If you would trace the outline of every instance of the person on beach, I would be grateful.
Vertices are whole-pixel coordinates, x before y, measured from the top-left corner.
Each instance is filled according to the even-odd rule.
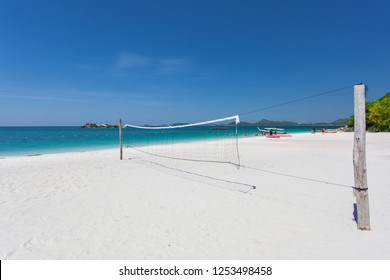
[[[323,132],[321,133],[325,133],[325,129],[323,127],[321,131]]]
[[[315,134],[316,133],[316,129],[314,127],[312,130],[312,134]]]

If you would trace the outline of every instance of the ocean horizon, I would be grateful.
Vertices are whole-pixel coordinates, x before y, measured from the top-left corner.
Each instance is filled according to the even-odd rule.
[[[119,147],[119,130],[116,128],[94,128],[90,129],[77,126],[34,126],[22,127],[10,126],[8,127],[0,127],[0,156],[23,156],[69,152],[76,152],[109,149]],[[202,127],[191,128],[187,132],[179,133],[173,141],[179,142],[186,141],[197,141],[207,139],[217,139],[223,137],[235,135],[235,126],[226,127],[226,130],[214,130],[209,126],[200,126]],[[153,137],[153,144],[165,143],[167,133],[172,139],[172,134],[167,130],[153,131],[123,129],[123,140],[124,146],[129,145],[145,145],[150,144],[151,135]],[[304,133],[308,133],[314,128],[320,131],[321,127],[307,127],[299,126],[289,127],[274,127],[285,129],[289,134]],[[245,134],[253,135],[259,132],[256,126],[238,126],[238,136],[243,138]],[[326,126],[327,130],[337,128],[340,126]],[[130,143],[130,137],[132,142]]]

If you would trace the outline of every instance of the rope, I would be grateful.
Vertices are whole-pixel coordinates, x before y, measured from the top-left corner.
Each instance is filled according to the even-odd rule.
[[[239,114],[241,116],[261,111],[278,107],[310,99],[320,96],[326,95],[347,89],[351,88],[355,85],[352,85],[348,86],[323,92],[304,97],[273,105],[246,112]],[[349,188],[353,189],[358,191],[362,190],[358,188],[350,185],[341,184],[337,183],[324,181],[316,179],[309,178],[277,172],[265,170],[259,168],[251,167],[243,165],[239,165],[242,167],[254,170],[273,174],[292,178],[304,180],[320,183],[348,188]]]
[[[270,106],[265,107],[257,109],[239,114],[241,116],[250,114],[261,111],[278,107],[305,100],[329,94],[347,89],[351,88],[354,86],[352,85],[350,86],[349,86],[337,89],[327,91],[319,93],[304,97],[296,99],[281,103]]]
[[[353,186],[337,183],[325,181],[304,177],[293,175],[277,172],[271,171],[253,167],[242,165],[241,166],[241,167],[249,169],[263,172],[277,175],[282,176],[298,179],[303,180],[309,181],[331,185],[344,187],[346,188],[357,189],[359,189]]]
[[[256,186],[249,184],[233,181],[228,180],[224,179],[217,178],[206,175],[201,174],[180,169],[164,165],[156,162],[143,159],[139,159],[142,161],[154,164],[161,167],[179,172],[197,176],[209,179],[226,183],[239,185],[251,188],[249,189],[245,192],[241,191],[239,192],[248,193],[250,190],[255,189],[256,189]]]

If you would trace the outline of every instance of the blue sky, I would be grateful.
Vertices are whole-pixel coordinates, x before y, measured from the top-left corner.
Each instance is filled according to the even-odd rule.
[[[363,82],[369,87],[367,100],[376,100],[390,90],[390,1],[325,1],[199,0],[87,1],[42,1],[0,0],[0,125],[80,125],[86,122],[113,123],[121,116],[126,123],[141,124],[158,124],[180,122],[194,122],[224,117]],[[291,120],[301,122],[332,121],[353,114],[353,87],[336,93],[242,116],[243,121],[257,121],[264,118],[275,120]]]

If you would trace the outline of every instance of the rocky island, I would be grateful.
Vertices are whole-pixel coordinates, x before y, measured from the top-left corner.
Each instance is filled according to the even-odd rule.
[[[118,128],[118,125],[102,124],[91,123],[87,123],[83,125],[82,124],[81,128]]]

